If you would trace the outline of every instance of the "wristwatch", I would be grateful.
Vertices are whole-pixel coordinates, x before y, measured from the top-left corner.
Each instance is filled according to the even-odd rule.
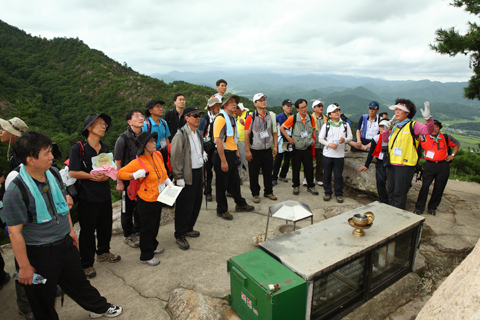
[[[455,157],[455,154],[452,153],[451,155],[454,157]]]

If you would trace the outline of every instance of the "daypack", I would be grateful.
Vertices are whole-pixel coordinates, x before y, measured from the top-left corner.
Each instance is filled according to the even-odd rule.
[[[77,179],[76,180],[73,184],[66,185],[65,183],[67,193],[71,196],[74,202],[78,202],[79,194],[81,187],[81,180]],[[80,152],[80,158],[81,162],[85,167],[86,169],[86,165],[84,161],[84,156],[85,154],[84,149],[84,145],[86,142],[85,140],[83,141],[78,141],[74,144],[76,144],[79,146]],[[61,169],[67,171],[68,171],[68,175],[70,178],[69,169],[69,159],[67,159],[64,163],[64,169]]]
[[[145,170],[146,174],[145,178],[135,179],[130,180],[129,187],[128,185],[127,191],[127,195],[129,199],[133,201],[137,200],[137,195],[140,188],[140,187],[145,180],[149,173],[149,171],[143,162],[138,156],[135,160],[139,162],[143,169]],[[160,159],[161,159],[158,153],[154,152],[155,155]],[[146,184],[144,190],[146,191]]]
[[[33,215],[29,208],[29,203],[30,203],[27,191],[25,186],[20,180],[19,175],[18,174],[12,181],[19,189],[22,195],[22,198],[26,208],[27,208],[28,222],[31,223],[33,222]],[[57,180],[59,183],[63,184],[62,178],[60,176],[54,169],[50,167],[49,169],[50,171]],[[20,167],[18,165],[18,167],[14,169],[14,170],[18,172],[20,171]]]

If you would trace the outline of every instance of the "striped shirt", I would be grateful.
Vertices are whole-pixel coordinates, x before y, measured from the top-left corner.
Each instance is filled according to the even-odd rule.
[[[52,208],[49,198],[54,199],[50,190],[43,192],[44,186],[48,185],[48,182],[39,182],[34,179],[46,205],[47,209],[52,218],[49,222],[37,223],[34,197],[28,188],[26,187],[29,200],[29,209],[33,217],[32,222],[28,222],[28,212],[20,190],[15,183],[10,183],[5,193],[3,201],[3,209],[0,215],[3,222],[8,226],[23,225],[23,235],[26,245],[39,245],[51,243],[62,239],[70,233],[69,215],[56,215],[55,208]],[[65,197],[67,193],[63,184],[56,181]],[[18,177],[23,184],[23,180],[19,174]]]

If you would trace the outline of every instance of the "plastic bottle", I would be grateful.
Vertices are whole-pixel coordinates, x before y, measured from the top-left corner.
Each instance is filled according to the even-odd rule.
[[[45,284],[47,280],[40,275],[36,273],[34,273],[33,276],[33,283],[31,284]],[[18,271],[15,271],[12,277],[13,279],[18,280]]]

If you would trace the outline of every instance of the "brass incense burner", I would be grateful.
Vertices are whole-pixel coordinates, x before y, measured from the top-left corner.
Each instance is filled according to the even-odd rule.
[[[367,212],[363,214],[356,214],[352,217],[348,219],[348,222],[354,229],[355,230],[351,233],[355,236],[360,237],[366,236],[365,235],[364,229],[369,229],[373,224],[373,222],[375,218],[373,213],[371,212]]]

